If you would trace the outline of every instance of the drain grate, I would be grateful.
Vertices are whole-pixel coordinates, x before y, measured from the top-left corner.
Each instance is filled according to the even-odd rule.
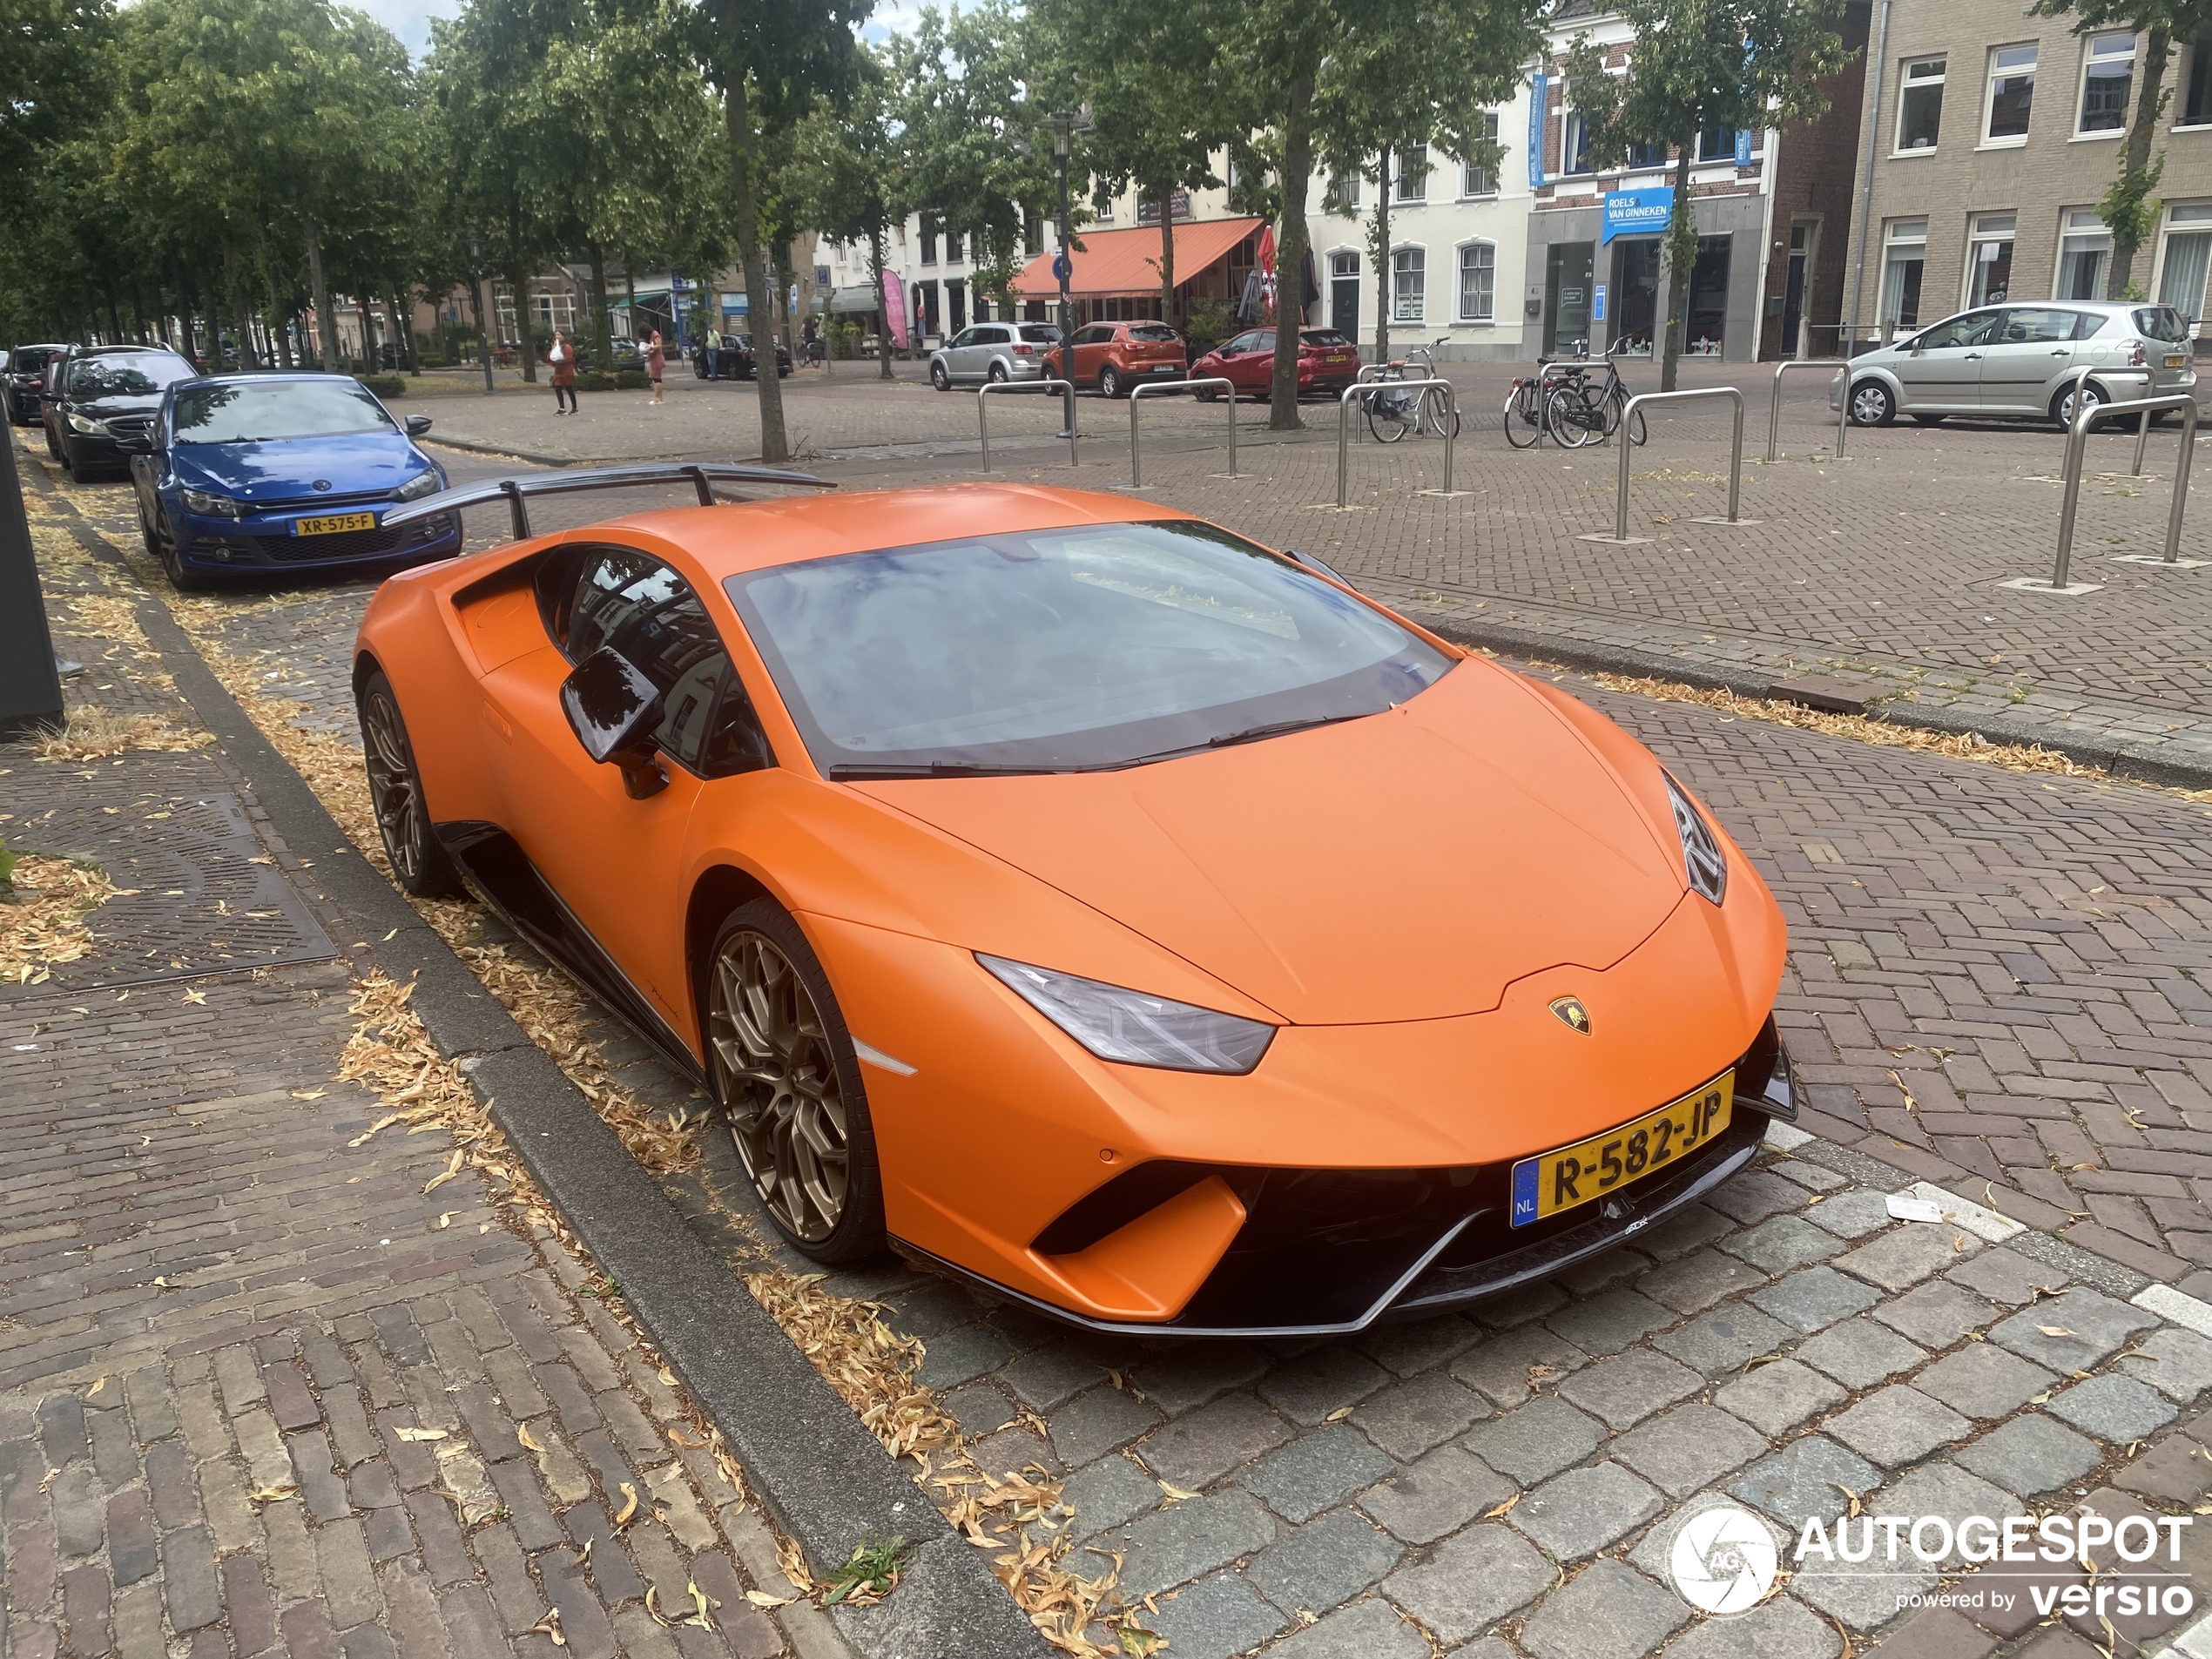
[[[54,781],[21,769],[1,787],[9,810],[8,840],[18,848],[94,863],[122,890],[86,921],[95,947],[84,959],[52,966],[48,980],[35,985],[0,986],[0,1002],[194,977],[258,967],[327,960],[336,954],[326,933],[271,862],[235,793],[207,786],[214,774],[199,757],[146,757],[111,775],[61,772]]]

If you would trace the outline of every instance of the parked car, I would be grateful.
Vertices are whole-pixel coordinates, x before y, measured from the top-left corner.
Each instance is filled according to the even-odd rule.
[[[1851,420],[1857,425],[1890,425],[1899,413],[1928,426],[1956,414],[2039,417],[2067,422],[2074,414],[2074,374],[2085,366],[2093,369],[2084,395],[2090,404],[2192,390],[2196,381],[2188,324],[2172,307],[2121,302],[2048,301],[1979,307],[1944,320],[1893,343],[1852,357],[1849,369]],[[1831,381],[1830,408],[1841,410],[1846,381],[1841,370]]]
[[[0,404],[3,404],[9,424],[30,425],[41,422],[41,400],[46,368],[51,359],[66,353],[69,347],[62,343],[22,344],[10,351],[5,372],[0,372]]]
[[[1069,345],[1075,350],[1075,372],[1070,377],[1079,386],[1094,386],[1108,397],[1122,397],[1131,388],[1150,381],[1181,380],[1189,372],[1190,356],[1183,348],[1183,336],[1163,322],[1148,322],[1140,319],[1132,322],[1093,322],[1077,329]],[[1053,367],[1059,367],[1059,354],[1054,354]]]
[[[1060,331],[1052,325],[1032,322],[982,322],[968,326],[929,356],[929,373],[932,384],[941,392],[957,383],[1035,380],[1053,377],[1046,361],[1060,343]]]
[[[1507,1293],[1636,1238],[1753,1161],[1771,1119],[1797,1112],[1790,1062],[1771,1015],[1787,948],[1784,918],[1757,870],[1647,748],[1568,691],[1440,641],[1299,560],[1158,503],[1089,492],[981,483],[661,510],[530,538],[384,583],[362,617],[353,671],[375,815],[397,880],[419,896],[477,887],[706,1090],[771,1222],[800,1252],[826,1264],[863,1258],[891,1241],[1035,1312],[1096,1330],[1159,1336],[1334,1334]],[[493,481],[455,498],[500,500]]]
[[[1271,387],[1277,334],[1273,327],[1250,330],[1223,343],[1192,363],[1189,372],[1191,379],[1225,378],[1233,381],[1239,395],[1268,396]],[[1361,361],[1356,346],[1338,329],[1312,326],[1300,330],[1297,381],[1298,395],[1339,393],[1356,381]],[[1209,388],[1197,395],[1208,401],[1217,395]]]
[[[714,379],[751,380],[756,377],[757,355],[752,334],[725,333]],[[704,379],[711,377],[704,344],[693,344],[686,353],[696,377]],[[779,339],[776,345],[779,377],[787,376],[792,372],[793,361],[789,348]]]
[[[203,585],[212,572],[340,567],[443,558],[459,552],[463,531],[458,513],[439,515],[391,528],[381,523],[387,509],[443,490],[447,475],[414,442],[432,425],[429,415],[408,415],[402,429],[379,400],[350,376],[293,373],[206,377],[170,386],[147,432],[126,442],[145,546],[181,590]]]
[[[168,348],[133,347],[71,347],[60,360],[50,361],[49,393],[43,408],[49,451],[67,475],[78,478],[89,472],[124,470],[130,461],[124,442],[143,437],[153,421],[166,387],[194,376],[197,369],[186,359]]]

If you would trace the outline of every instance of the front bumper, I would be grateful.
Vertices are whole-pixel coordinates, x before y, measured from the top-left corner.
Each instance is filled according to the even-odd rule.
[[[206,570],[328,569],[445,557],[458,553],[463,538],[460,515],[444,514],[404,525],[300,536],[292,533],[296,513],[233,519],[172,511],[171,521],[178,537],[179,556],[188,567]],[[392,503],[379,503],[379,513]]]

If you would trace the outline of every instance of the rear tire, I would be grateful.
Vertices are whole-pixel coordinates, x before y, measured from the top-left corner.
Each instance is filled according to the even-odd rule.
[[[1008,372],[1004,363],[1001,361],[994,361],[990,366],[988,374],[988,381],[993,384],[1003,384],[1009,379]]]
[[[433,830],[406,726],[389,682],[381,670],[370,673],[356,697],[371,798],[381,840],[395,880],[408,894],[422,898],[452,898],[465,891],[457,871]]]
[[[1506,437],[1512,447],[1526,449],[1540,442],[1544,434],[1540,409],[1533,395],[1518,389],[1504,408],[1503,421]]]
[[[1218,389],[1210,386],[1198,388],[1193,395],[1197,401],[1209,403],[1218,401]]]
[[[2062,427],[2070,427],[2074,412],[2074,389],[2069,385],[2054,396],[2051,409],[2051,417]],[[2084,401],[2092,408],[2112,401],[2106,388],[2094,380],[2086,381],[2083,389]],[[2088,429],[2094,431],[2103,423],[2093,417]]]
[[[851,1262],[878,1253],[885,1242],[881,1180],[864,1082],[852,1040],[823,969],[803,932],[783,907],[765,897],[738,907],[723,921],[706,961],[703,1021],[711,1088],[726,1118],[741,1161],[771,1223],[796,1250],[825,1265]]]
[[[1893,423],[1898,411],[1895,398],[1887,387],[1878,381],[1868,380],[1858,383],[1850,390],[1851,423],[1864,427],[1887,427]]]

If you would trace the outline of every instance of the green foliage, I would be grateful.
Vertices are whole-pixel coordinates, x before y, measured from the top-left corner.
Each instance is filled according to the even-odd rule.
[[[579,392],[587,391],[598,392],[617,389],[617,377],[599,371],[580,371],[577,376],[574,388]]]
[[[1184,334],[1190,345],[1202,354],[1231,336],[1237,329],[1235,301],[1208,296],[1193,300],[1187,307]]]
[[[614,376],[615,389],[631,390],[646,389],[650,383],[650,375],[643,368],[623,368],[617,371]]]
[[[2148,166],[2131,167],[2124,150],[2121,158],[2118,175],[2097,206],[2099,216],[2112,232],[2115,246],[2139,248],[2156,225],[2163,204],[2153,197],[2164,171],[2166,157],[2162,151]]]
[[[408,380],[402,375],[367,374],[355,377],[364,388],[381,398],[391,398],[403,395],[408,390]]]
[[[904,1567],[917,1548],[902,1536],[895,1535],[885,1541],[865,1537],[850,1559],[833,1575],[830,1589],[824,1598],[824,1605],[833,1605],[862,1590],[883,1595],[894,1588]]]

